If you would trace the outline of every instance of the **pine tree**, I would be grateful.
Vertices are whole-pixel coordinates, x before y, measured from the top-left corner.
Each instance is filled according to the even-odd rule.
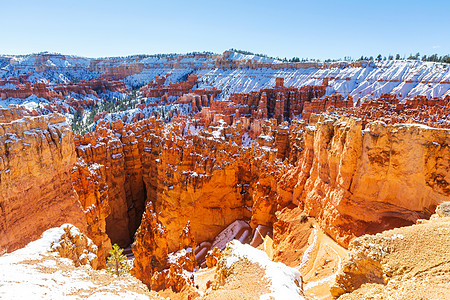
[[[122,249],[116,244],[114,244],[112,250],[109,251],[110,256],[108,257],[107,262],[107,271],[111,273],[115,274],[118,276],[124,275],[129,273],[131,267],[128,263],[127,257],[123,254],[123,249]]]

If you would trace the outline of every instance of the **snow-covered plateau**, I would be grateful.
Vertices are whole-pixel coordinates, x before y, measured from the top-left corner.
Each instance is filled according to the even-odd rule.
[[[93,59],[53,54],[35,54],[22,57],[0,57],[0,78],[4,79],[25,74],[32,74],[29,78],[30,82],[64,83],[73,80],[89,80],[109,72],[111,68],[128,68],[139,66],[134,72],[122,79],[129,88],[146,84],[157,76],[167,75],[166,84],[176,82],[188,74],[195,74],[199,76],[198,89],[214,87],[223,91],[221,97],[234,93],[245,93],[271,87],[275,84],[275,78],[283,76],[285,86],[301,87],[307,85],[321,85],[324,79],[328,79],[327,94],[339,93],[345,96],[351,95],[356,99],[365,97],[374,98],[384,93],[397,94],[400,99],[423,95],[429,97],[438,97],[449,95],[450,83],[450,69],[447,64],[414,60],[391,60],[354,62],[344,61],[329,63],[306,62],[290,63],[255,55],[246,55],[235,52],[227,51],[221,55],[201,54],[140,57]],[[0,85],[0,89],[11,88],[11,85]],[[225,61],[229,64],[220,63]]]

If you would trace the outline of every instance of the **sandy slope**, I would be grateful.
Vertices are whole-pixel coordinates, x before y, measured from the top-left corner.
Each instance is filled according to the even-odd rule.
[[[284,263],[299,270],[303,279],[303,290],[306,296],[310,299],[331,299],[331,295],[329,289],[337,271],[340,263],[347,254],[347,250],[340,246],[320,229],[313,218],[304,219],[302,216],[302,210],[298,208],[286,208],[276,214],[280,223],[275,224],[273,259]]]
[[[342,264],[342,268],[339,272],[332,290],[333,294],[338,295],[346,292],[339,299],[450,299],[450,217],[443,218],[433,218],[420,224],[398,228],[374,235],[367,235],[357,238],[353,243],[353,248],[348,257]]]

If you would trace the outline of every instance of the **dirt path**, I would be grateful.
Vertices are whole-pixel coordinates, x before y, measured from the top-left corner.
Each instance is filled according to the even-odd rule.
[[[303,287],[305,295],[311,299],[332,299],[329,291],[330,285],[336,275],[339,266],[343,259],[347,254],[347,250],[339,245],[315,225],[313,232],[310,237],[310,245],[305,252],[302,259],[302,263],[298,267],[304,280]]]

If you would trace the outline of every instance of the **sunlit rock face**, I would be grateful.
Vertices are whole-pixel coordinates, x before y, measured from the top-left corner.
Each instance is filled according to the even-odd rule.
[[[101,165],[105,167],[105,177],[107,189],[105,189],[111,211],[106,220],[106,231],[112,242],[124,247],[128,246],[131,242],[134,234],[140,223],[140,219],[144,210],[145,200],[145,194],[140,155],[138,141],[140,127],[129,125],[125,126],[121,121],[113,124],[112,129],[107,122],[100,122],[95,131],[84,136],[75,136],[75,142],[77,155],[85,161],[88,166],[96,165]]]
[[[71,170],[76,158],[72,132],[64,117],[57,114],[33,117],[18,109],[0,110],[0,233],[0,247],[8,251],[12,251],[39,237],[46,229],[70,222],[86,233],[86,218],[71,181]]]
[[[413,224],[418,218],[428,216],[438,204],[450,199],[450,175],[449,171],[450,143],[450,130],[432,128],[421,125],[406,125],[402,124],[388,125],[382,122],[368,123],[364,129],[361,120],[350,118],[339,119],[321,116],[306,128],[305,137],[305,151],[301,164],[301,172],[294,192],[296,199],[308,214],[317,218],[322,228],[343,245],[347,246],[350,240],[365,233],[373,233],[396,227]]]
[[[104,166],[97,164],[87,165],[82,158],[78,158],[72,170],[72,181],[74,188],[78,195],[86,217],[87,225],[87,234],[98,247],[98,267],[102,268],[106,267],[106,259],[111,248],[111,243],[110,239],[106,233],[106,219],[111,211],[108,195],[107,191],[108,187],[106,183],[106,170]]]

